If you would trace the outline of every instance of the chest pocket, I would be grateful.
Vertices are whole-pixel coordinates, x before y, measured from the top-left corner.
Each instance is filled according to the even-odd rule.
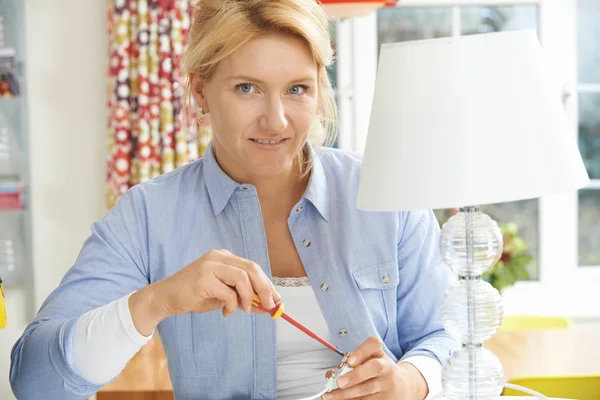
[[[176,316],[177,342],[177,348],[179,359],[179,369],[177,375],[183,377],[223,377],[227,358],[224,325],[224,320],[220,310],[201,314],[189,313]]]
[[[399,281],[399,276],[398,267],[396,261],[393,261],[366,267],[354,271],[353,276],[365,304],[378,331],[383,339],[386,337],[390,323],[396,324],[397,304],[396,294]]]

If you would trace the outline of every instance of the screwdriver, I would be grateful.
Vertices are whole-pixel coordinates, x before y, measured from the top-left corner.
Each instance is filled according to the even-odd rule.
[[[286,314],[282,303],[278,303],[273,309],[269,310],[262,306],[259,297],[254,293],[253,301],[253,305],[263,311],[271,315],[271,319],[275,320],[279,318],[282,318],[309,336],[314,339],[315,339],[328,348],[343,357],[346,355],[343,353],[332,344],[328,342],[293,318]]]

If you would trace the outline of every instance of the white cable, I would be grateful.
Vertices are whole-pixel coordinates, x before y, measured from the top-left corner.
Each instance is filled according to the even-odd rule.
[[[514,389],[525,393],[530,394],[542,400],[551,400],[548,398],[540,393],[530,389],[517,385],[506,383],[503,387]],[[430,399],[431,400],[437,400],[445,398],[443,393],[439,393]]]
[[[506,383],[503,387],[514,389],[525,393],[530,394],[542,400],[551,400],[540,393],[522,386]],[[327,388],[321,392],[315,395],[303,398],[297,400],[315,400],[320,398],[327,392]],[[440,394],[434,396],[429,400],[437,400],[442,399],[444,395],[443,393],[438,393]]]
[[[330,392],[337,389],[337,378],[343,375],[352,370],[353,369],[346,364],[344,364],[342,368],[338,368],[327,380],[326,386],[325,386],[324,390],[317,394],[309,397],[303,398],[297,400],[313,400],[320,399],[325,393]]]
[[[506,383],[505,383],[504,387],[521,391],[522,392],[533,395],[539,399],[545,400],[549,400],[547,397],[540,393],[530,389],[517,385]]]

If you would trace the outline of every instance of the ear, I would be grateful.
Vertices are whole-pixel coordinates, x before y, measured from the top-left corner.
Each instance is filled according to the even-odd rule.
[[[191,93],[197,106],[201,108],[204,113],[208,113],[208,106],[205,94],[205,88],[206,80],[202,77],[197,74],[193,74],[191,78]]]

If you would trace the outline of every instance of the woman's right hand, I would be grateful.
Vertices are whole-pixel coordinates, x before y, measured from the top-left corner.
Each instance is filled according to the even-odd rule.
[[[254,292],[258,295],[263,305],[269,309],[274,307],[281,299],[270,280],[256,263],[237,256],[226,250],[210,250],[201,257],[169,277],[154,283],[132,294],[129,300],[129,306],[135,327],[143,336],[148,336],[162,320],[172,315],[190,312],[201,313],[221,309],[224,316],[229,316],[239,308],[246,312],[253,311],[252,303]]]

